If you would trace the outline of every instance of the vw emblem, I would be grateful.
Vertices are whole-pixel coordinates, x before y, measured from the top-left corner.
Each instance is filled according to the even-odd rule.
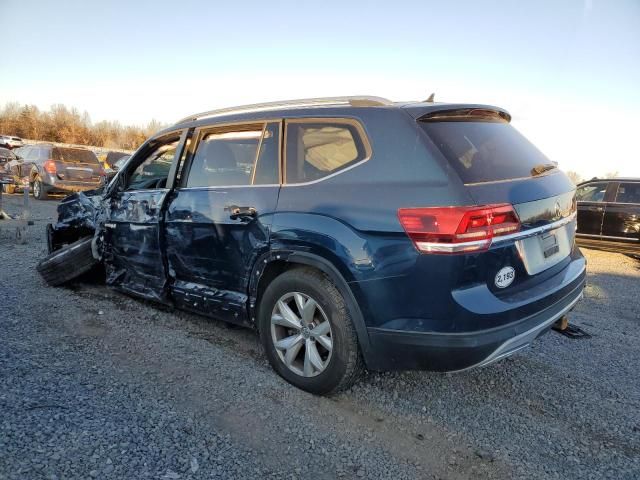
[[[559,202],[556,202],[555,209],[555,213],[554,220],[559,220],[562,216],[562,212],[561,207]]]

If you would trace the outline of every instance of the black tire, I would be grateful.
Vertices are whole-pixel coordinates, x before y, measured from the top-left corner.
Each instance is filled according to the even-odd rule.
[[[33,197],[39,200],[45,200],[49,197],[42,182],[39,177],[35,179],[33,183],[32,188]]]
[[[92,237],[86,237],[55,251],[47,256],[38,264],[37,269],[40,274],[47,283],[52,286],[59,286],[93,269],[99,262],[93,256],[91,247]]]
[[[344,299],[336,287],[326,275],[312,268],[302,267],[286,271],[271,282],[266,289],[259,303],[258,320],[261,341],[270,364],[281,377],[297,387],[315,394],[331,394],[347,389],[357,380],[363,369],[363,364],[359,349],[356,331]],[[287,367],[276,351],[271,332],[271,316],[276,304],[280,298],[291,292],[300,292],[315,300],[326,316],[331,326],[332,352],[325,369],[315,376],[306,377],[296,373]]]

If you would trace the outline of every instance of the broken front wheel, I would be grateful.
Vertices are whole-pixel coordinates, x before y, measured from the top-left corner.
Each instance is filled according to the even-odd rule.
[[[40,274],[47,283],[52,286],[59,286],[91,270],[100,262],[94,258],[92,252],[91,245],[93,237],[86,237],[63,247],[50,254],[46,257],[38,264],[37,269]]]

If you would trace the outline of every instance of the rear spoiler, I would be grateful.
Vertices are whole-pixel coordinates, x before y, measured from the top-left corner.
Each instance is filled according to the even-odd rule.
[[[405,110],[418,121],[496,121],[510,123],[512,116],[504,109],[490,105],[476,104],[454,104],[450,103],[446,104],[430,104],[422,103],[404,106]]]
[[[445,121],[469,121],[500,122],[509,123],[512,117],[506,111],[486,108],[464,108],[462,109],[452,109],[433,111],[419,117],[418,121],[426,122]]]

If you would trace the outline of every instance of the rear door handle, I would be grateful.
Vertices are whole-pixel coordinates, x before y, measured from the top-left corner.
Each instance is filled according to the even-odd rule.
[[[239,219],[244,220],[249,220],[253,219],[257,217],[257,210],[253,207],[241,206],[231,205],[226,207],[230,213],[229,218],[233,220]]]
[[[591,206],[593,207],[589,207],[587,208],[591,211],[599,212],[601,212],[605,209],[603,207],[599,207]]]

